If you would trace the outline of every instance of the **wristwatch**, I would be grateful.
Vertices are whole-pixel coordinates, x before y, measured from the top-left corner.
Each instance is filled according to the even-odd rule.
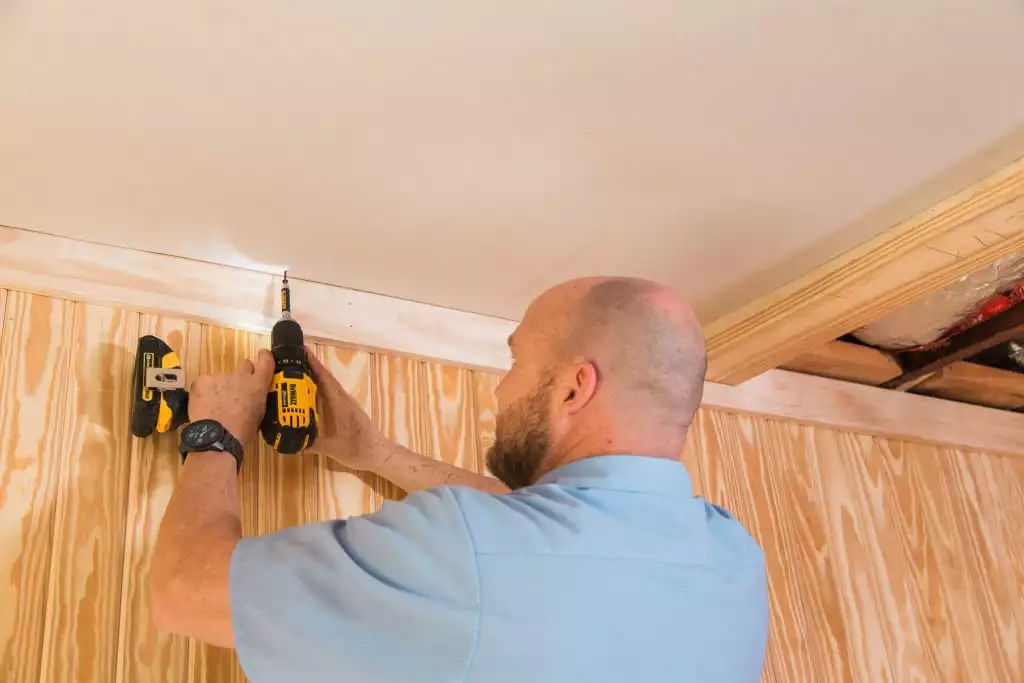
[[[235,458],[237,465],[236,471],[240,469],[243,458],[243,446],[219,421],[208,419],[193,422],[184,427],[181,433],[179,452],[180,451],[183,463],[189,453],[194,452],[223,452],[231,454]]]

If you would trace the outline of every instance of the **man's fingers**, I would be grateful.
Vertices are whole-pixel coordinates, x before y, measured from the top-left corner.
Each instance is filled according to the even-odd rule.
[[[267,349],[262,349],[258,352],[253,372],[260,385],[269,386],[273,375],[275,364],[271,351]]]
[[[240,359],[236,364],[234,371],[234,374],[244,376],[253,374],[254,368],[253,363],[247,359]]]

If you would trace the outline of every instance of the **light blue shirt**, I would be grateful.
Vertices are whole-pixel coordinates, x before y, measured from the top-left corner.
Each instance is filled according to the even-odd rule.
[[[241,541],[233,555],[230,574],[231,603],[236,645],[242,666],[253,683],[291,682],[542,683],[658,682],[757,683],[766,653],[768,610],[765,565],[761,549],[736,520],[720,508],[692,496],[691,482],[683,464],[661,459],[622,455],[596,457],[572,463],[544,476],[537,485],[505,495],[492,495],[461,487],[443,487],[412,494],[369,515],[299,527]]]

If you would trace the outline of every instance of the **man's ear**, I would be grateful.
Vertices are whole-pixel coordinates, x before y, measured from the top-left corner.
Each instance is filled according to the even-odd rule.
[[[571,365],[568,369],[566,380],[561,388],[562,392],[560,398],[562,406],[569,414],[573,414],[587,405],[592,399],[596,393],[599,381],[598,370],[592,361],[582,361]]]

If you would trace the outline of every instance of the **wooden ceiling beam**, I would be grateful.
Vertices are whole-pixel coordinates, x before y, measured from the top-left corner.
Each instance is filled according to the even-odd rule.
[[[1010,410],[1018,410],[1024,407],[1024,374],[962,361],[947,366],[912,389],[913,392],[935,397],[960,401],[985,406]]]
[[[865,243],[841,255],[784,286],[710,323],[706,328],[709,355],[708,380],[729,384],[740,383],[854,330],[1005,255],[1024,249],[1024,158],[1020,159],[930,208],[894,226]]]
[[[900,375],[902,371],[901,367],[891,355],[874,348],[844,341],[831,341],[819,347],[811,349],[781,366],[782,369],[848,381],[877,386]]]

